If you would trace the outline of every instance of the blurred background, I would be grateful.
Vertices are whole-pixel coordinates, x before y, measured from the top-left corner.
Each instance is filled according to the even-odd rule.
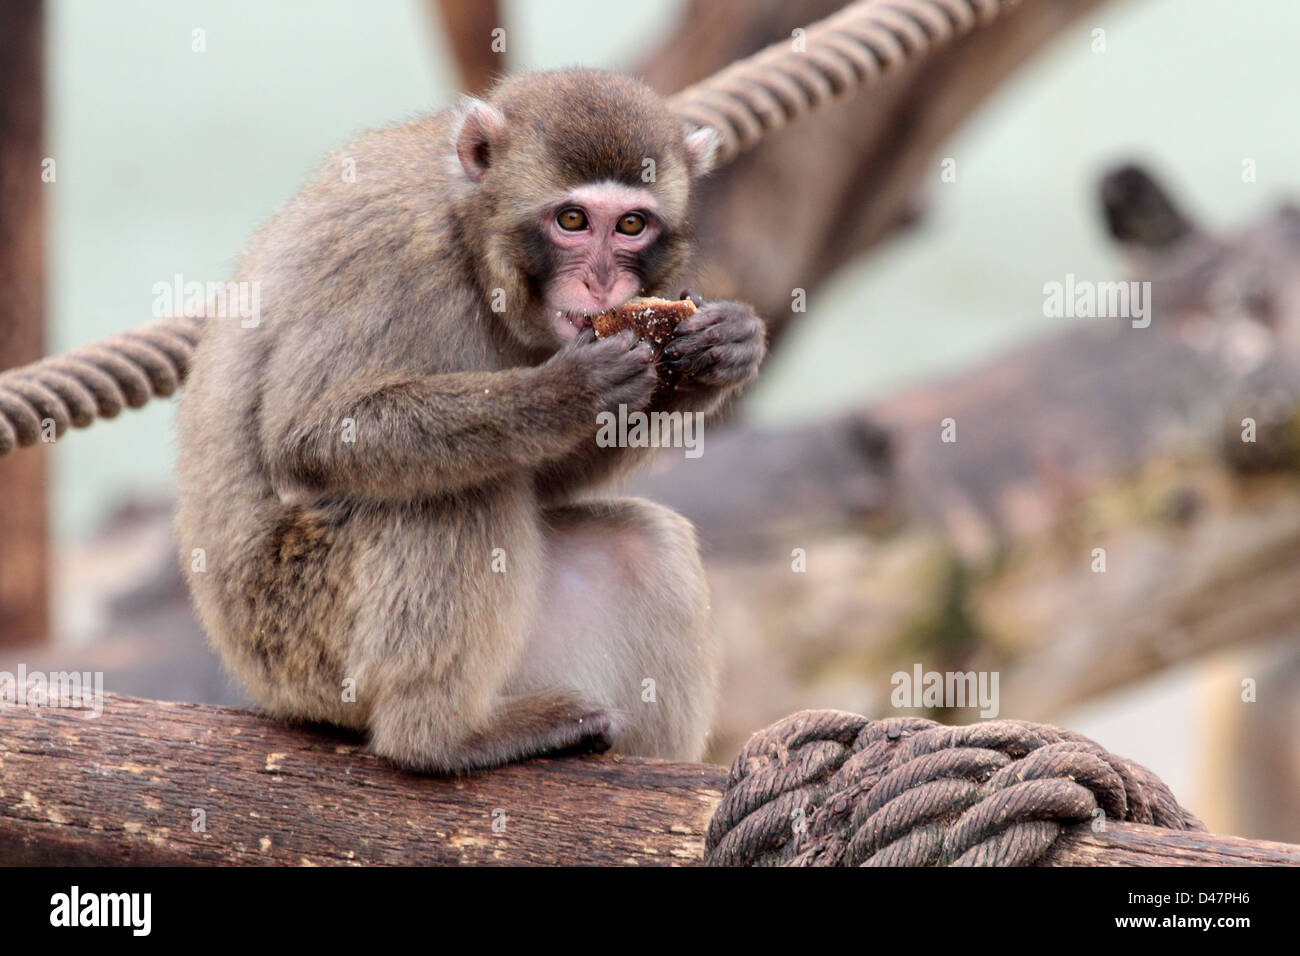
[[[1300,127],[1291,120],[1300,83],[1300,6],[1289,0],[1066,0],[1026,6],[998,27],[765,145],[717,175],[700,201],[705,249],[695,282],[706,296],[746,297],[774,324],[775,348],[760,380],[723,431],[710,432],[701,464],[666,460],[634,488],[672,503],[698,522],[707,548],[717,616],[730,656],[712,759],[727,764],[749,733],[801,707],[835,707],[889,717],[892,672],[974,670],[1001,674],[999,716],[1058,722],[1152,768],[1213,831],[1300,842],[1300,386],[1300,227],[1290,202],[1300,195]],[[226,279],[253,231],[293,194],[324,155],[362,131],[452,104],[491,39],[447,29],[448,7],[419,0],[275,2],[48,0],[44,41],[44,154],[57,162],[57,181],[45,185],[46,353],[60,352],[151,320],[155,282]],[[174,402],[160,401],[37,450],[49,466],[50,574],[48,632],[20,634],[0,620],[0,670],[18,661],[107,671],[107,689],[160,698],[240,703],[190,617],[170,537]],[[507,47],[495,68],[594,66],[641,72],[668,92],[831,11],[834,2],[516,0],[499,4]],[[1156,294],[1152,329],[1107,320],[1044,317],[1044,284],[1066,278],[1152,281]],[[1143,227],[1153,215],[1178,222],[1156,242]],[[1260,423],[1252,448],[1239,440],[1243,417]],[[930,713],[951,722],[978,719],[974,709]],[[956,421],[958,441],[940,442],[941,421]],[[794,289],[806,290],[807,312],[791,311]],[[807,571],[790,570],[794,549],[807,553]],[[38,504],[0,497],[10,514]]]

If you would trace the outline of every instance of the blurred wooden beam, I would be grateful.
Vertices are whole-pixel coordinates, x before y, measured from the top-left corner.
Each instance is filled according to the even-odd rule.
[[[444,25],[449,45],[460,72],[462,89],[469,93],[481,93],[491,85],[494,77],[507,68],[507,51],[494,51],[492,30],[504,27],[500,0],[433,0],[436,14]]]
[[[679,510],[696,525],[706,551],[716,626],[729,653],[712,755],[717,759],[737,749],[752,730],[795,710],[828,706],[876,715],[892,713],[890,675],[922,662],[927,670],[997,672],[1002,715],[1055,722],[1063,711],[1182,662],[1240,643],[1293,639],[1300,612],[1300,221],[1300,210],[1287,203],[1235,235],[1198,228],[1147,258],[1135,274],[1152,284],[1147,301],[1160,303],[1149,328],[1134,328],[1129,319],[1090,319],[1064,326],[1000,356],[935,381],[906,388],[832,419],[776,428],[741,427],[708,438],[708,454],[694,461],[667,450],[629,489]],[[947,721],[973,719],[975,711],[926,714]],[[958,441],[942,441],[941,423],[951,416]],[[792,573],[796,548],[806,555],[806,573]],[[1253,442],[1241,440],[1246,418],[1258,425]]]
[[[42,180],[44,15],[41,0],[16,0],[0,6],[0,369],[19,366],[40,358],[44,351],[43,255],[43,190],[48,187]],[[0,460],[0,646],[43,640],[48,634],[47,460],[40,449]]]

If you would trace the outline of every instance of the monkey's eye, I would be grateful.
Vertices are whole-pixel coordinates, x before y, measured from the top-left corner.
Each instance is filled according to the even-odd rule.
[[[588,222],[586,215],[582,210],[575,207],[569,207],[560,211],[557,215],[557,224],[566,231],[579,231],[587,228]]]
[[[635,236],[641,233],[647,224],[644,216],[638,213],[628,213],[621,217],[617,223],[616,230],[621,233],[630,236]]]

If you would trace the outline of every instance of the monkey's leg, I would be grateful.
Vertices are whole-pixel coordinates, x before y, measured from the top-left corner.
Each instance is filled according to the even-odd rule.
[[[506,495],[480,510],[467,510],[460,501],[444,510],[394,509],[373,520],[371,545],[355,564],[354,587],[361,600],[346,673],[354,676],[373,751],[407,767],[440,772],[470,770],[559,751],[608,749],[621,729],[620,717],[564,683],[520,690],[506,685],[522,656],[541,578],[542,537],[524,502],[513,510]],[[493,568],[493,549],[502,544],[510,559],[501,571]]]
[[[708,593],[692,525],[670,509],[640,499],[613,499],[569,505],[545,511],[544,563],[536,615],[522,663],[510,685],[521,692],[556,687],[574,690],[584,699],[624,714],[627,722],[613,745],[617,752],[694,761],[702,755],[714,708],[717,656],[708,627]]]
[[[434,700],[414,688],[405,699],[392,698],[375,712],[371,724],[371,747],[377,754],[414,769],[443,773],[488,768],[531,757],[571,752],[605,752],[621,733],[621,715],[594,707],[577,695],[555,690],[494,699],[491,708],[481,714],[470,733],[462,733],[461,714],[439,715],[443,700]]]

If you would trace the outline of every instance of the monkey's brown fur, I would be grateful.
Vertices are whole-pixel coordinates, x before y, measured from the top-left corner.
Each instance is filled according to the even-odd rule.
[[[626,340],[581,338],[560,348],[536,317],[545,257],[526,227],[541,197],[570,186],[607,180],[640,185],[644,158],[656,161],[655,195],[667,224],[646,267],[647,293],[664,287],[687,255],[689,181],[703,164],[655,93],[632,80],[586,70],[508,79],[489,100],[506,120],[506,136],[479,150],[489,165],[480,183],[468,180],[457,161],[458,110],[363,136],[328,162],[305,190],[262,230],[241,263],[236,280],[260,283],[262,310],[257,328],[213,318],[204,330],[178,410],[181,551],[194,599],[213,643],[256,700],[272,713],[368,730],[374,750],[405,765],[434,771],[463,770],[550,751],[586,747],[686,759],[700,756],[712,710],[717,655],[707,630],[707,592],[690,524],[661,506],[634,499],[581,499],[634,464],[639,450],[596,447],[597,412],[618,407],[711,411],[752,377],[763,351],[761,324],[739,303],[711,304],[713,325],[678,341],[674,357],[689,381],[664,395],[646,358]],[[343,177],[345,159],[355,162],[355,182]],[[505,311],[490,308],[503,289]]]

